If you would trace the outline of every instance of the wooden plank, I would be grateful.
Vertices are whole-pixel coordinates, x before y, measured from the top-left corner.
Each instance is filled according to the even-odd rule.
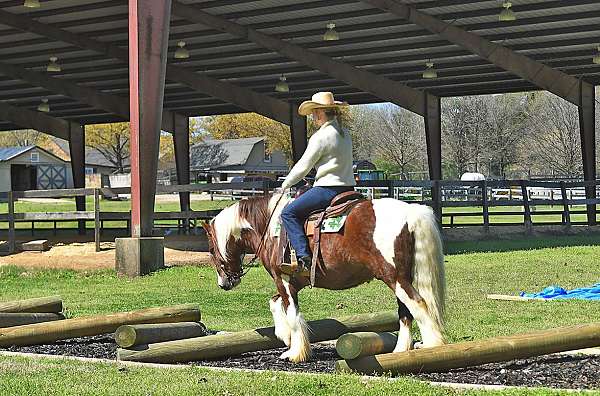
[[[14,196],[13,192],[9,190],[8,195],[8,230],[9,254],[13,254],[16,250],[16,246],[15,223],[15,215]]]
[[[206,336],[208,331],[203,324],[198,322],[181,322],[179,323],[145,324],[133,325],[124,325],[119,327],[115,332],[114,337],[117,344],[122,348],[129,348],[137,345],[150,344],[169,341]]]
[[[93,195],[93,189],[77,188],[72,189],[65,189],[43,190],[14,191],[14,198],[60,198],[82,196],[89,195]]]
[[[59,321],[18,326],[0,330],[0,346],[21,345],[35,345],[48,343],[70,338],[103,334],[113,332],[120,326],[126,324],[161,323],[200,321],[200,312],[198,306],[191,304],[169,307],[163,307],[127,312],[63,320]]]
[[[24,325],[36,323],[41,323],[60,320],[64,320],[65,318],[62,314],[58,313],[0,313],[0,328],[5,328]]]
[[[57,313],[61,312],[63,308],[62,299],[58,296],[51,296],[47,297],[43,297],[20,300],[4,302],[0,302],[0,312],[15,313]]]
[[[22,221],[64,221],[87,220],[94,220],[94,212],[90,211],[74,211],[72,212],[38,212],[20,213],[15,215],[16,219]]]
[[[517,296],[513,295],[493,294],[489,294],[485,297],[488,299],[494,300],[509,301],[529,301],[533,300],[540,301],[547,301],[547,299],[537,298],[533,298]]]
[[[365,357],[353,360],[341,360],[336,363],[336,371],[341,372],[353,371],[366,374],[377,374],[389,373],[396,375],[411,373],[432,372],[442,372],[457,368],[461,368],[496,362],[527,358],[547,354],[600,346],[600,323],[590,323],[509,336],[498,337],[421,349],[398,353],[391,353]]]
[[[94,229],[95,251],[100,253],[100,203],[99,190],[94,188]]]
[[[48,240],[44,239],[42,240],[37,240],[26,242],[21,244],[21,249],[24,251],[44,251],[49,250],[50,246]]]
[[[275,336],[274,327],[187,339],[140,346],[136,347],[135,350],[119,349],[117,353],[117,360],[171,363],[218,358],[235,355],[247,352],[285,347],[284,343]],[[315,342],[336,339],[347,332],[366,331],[392,331],[397,330],[399,325],[397,312],[393,311],[356,315],[342,318],[317,320],[308,322],[310,341]]]

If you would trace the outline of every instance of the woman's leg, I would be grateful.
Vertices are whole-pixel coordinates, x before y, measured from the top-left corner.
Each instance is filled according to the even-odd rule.
[[[310,213],[319,210],[325,209],[338,192],[334,189],[323,187],[313,187],[285,207],[281,214],[281,219],[289,238],[291,245],[295,250],[298,257],[305,257],[310,256],[310,250],[308,241],[304,231],[304,223]]]

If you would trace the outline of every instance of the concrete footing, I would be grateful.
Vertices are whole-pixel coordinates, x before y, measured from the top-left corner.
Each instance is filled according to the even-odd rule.
[[[146,275],[164,267],[164,237],[143,237],[135,238],[115,238],[116,250],[115,258],[116,266],[116,270],[119,275],[123,275],[131,277]]]

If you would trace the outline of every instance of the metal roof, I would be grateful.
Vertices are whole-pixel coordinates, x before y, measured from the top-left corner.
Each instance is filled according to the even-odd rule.
[[[190,152],[190,169],[196,171],[200,170],[215,169],[233,166],[245,165],[255,145],[265,139],[264,137],[250,137],[252,138],[230,139],[219,140],[213,139],[205,139],[201,142],[192,146]]]
[[[361,1],[350,0],[179,0],[212,14],[294,43],[336,59],[403,83],[411,87],[446,96],[509,92],[536,89],[534,85],[414,25]],[[564,72],[596,85],[600,80],[600,65],[593,64],[592,58],[600,41],[600,0],[515,0],[512,5],[518,20],[511,22],[499,22],[498,17],[502,2],[494,0],[410,0],[412,4],[422,11],[491,40]],[[305,100],[318,90],[331,90],[340,98],[353,104],[380,102],[376,97],[255,44],[172,15],[168,62],[274,97],[295,103]],[[105,55],[0,24],[0,61],[45,73],[49,56],[58,56],[62,71],[51,75],[126,98],[128,94],[128,66],[126,62],[109,58]],[[39,22],[124,48],[127,44],[128,9],[126,0],[45,0],[39,9],[24,8],[22,0],[0,0],[0,10],[34,19]],[[122,118],[67,97],[10,77],[0,76],[0,102],[35,110],[43,97],[49,99],[52,116],[85,123],[118,121]],[[167,80],[165,87],[165,109],[192,116],[240,112],[240,108],[187,87]],[[325,25],[335,21],[340,41],[322,41]],[[176,60],[173,55],[179,40],[185,40],[191,55],[190,59]],[[439,78],[426,80],[421,77],[427,59],[434,61]],[[285,74],[290,87],[290,93],[274,93],[274,85],[281,74]],[[18,128],[0,119],[0,130]]]
[[[0,147],[0,161],[8,161],[32,149],[36,147],[37,146],[20,146],[18,147]]]

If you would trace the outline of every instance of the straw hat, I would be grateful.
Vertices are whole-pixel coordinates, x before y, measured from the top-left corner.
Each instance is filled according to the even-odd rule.
[[[299,106],[298,113],[303,116],[311,114],[312,110],[316,109],[331,108],[335,108],[348,106],[348,102],[335,101],[334,98],[333,93],[329,92],[318,92],[313,95],[311,100],[305,101]]]

